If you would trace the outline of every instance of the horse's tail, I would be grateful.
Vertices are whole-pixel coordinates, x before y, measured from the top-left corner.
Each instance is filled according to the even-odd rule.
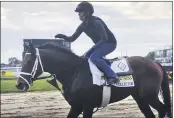
[[[172,117],[171,108],[171,98],[170,94],[169,81],[167,74],[167,73],[160,63],[157,63],[161,68],[163,71],[163,79],[161,87],[163,99],[163,101],[165,105],[167,111],[167,115],[170,117]]]

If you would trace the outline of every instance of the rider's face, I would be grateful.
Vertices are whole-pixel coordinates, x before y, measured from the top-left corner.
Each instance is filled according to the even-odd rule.
[[[85,12],[82,11],[78,13],[79,17],[80,20],[83,21],[84,21],[86,16],[85,17]]]

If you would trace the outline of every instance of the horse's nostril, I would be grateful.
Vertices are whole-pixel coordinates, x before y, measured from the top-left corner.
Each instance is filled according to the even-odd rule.
[[[23,84],[21,83],[19,84],[17,84],[16,87],[17,89],[22,90]]]
[[[18,83],[20,84],[16,85],[17,89],[22,90],[25,88],[26,88],[24,83]]]

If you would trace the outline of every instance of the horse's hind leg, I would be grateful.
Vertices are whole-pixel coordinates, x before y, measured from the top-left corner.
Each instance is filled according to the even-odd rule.
[[[149,103],[152,107],[158,111],[159,117],[160,118],[164,118],[164,116],[165,116],[167,112],[165,108],[165,105],[161,102],[157,96],[155,96],[151,98],[149,102]]]
[[[141,98],[140,96],[136,95],[132,95],[132,96],[137,103],[141,111],[144,115],[146,118],[155,118],[155,116],[152,111],[148,103],[145,98]]]

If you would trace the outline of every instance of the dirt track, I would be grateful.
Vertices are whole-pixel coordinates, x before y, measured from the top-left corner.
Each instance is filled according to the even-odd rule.
[[[9,117],[22,116],[26,118],[27,117],[45,117],[49,118],[54,117],[63,118],[61,117],[66,117],[69,111],[70,106],[69,105],[64,99],[60,93],[59,91],[50,91],[48,92],[41,92],[15,93],[1,94],[1,117]],[[109,117],[107,118],[114,117],[135,117],[144,117],[143,115],[138,108],[137,104],[135,102],[132,98],[133,97],[129,97],[125,99],[116,103],[108,105],[108,106],[94,114],[94,116],[101,117]],[[152,109],[154,112],[156,116],[157,114],[156,110]]]

